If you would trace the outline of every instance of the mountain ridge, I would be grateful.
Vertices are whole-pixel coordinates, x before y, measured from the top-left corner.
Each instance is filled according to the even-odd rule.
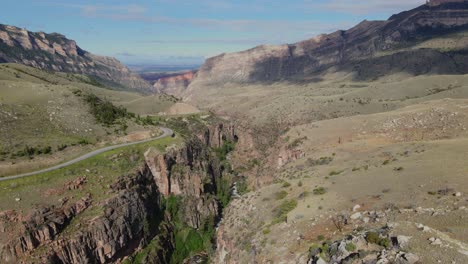
[[[74,40],[70,40],[63,35],[58,33],[33,32],[13,26],[0,24],[0,63],[18,63],[44,70],[88,75],[100,83],[106,86],[121,90],[131,90],[143,93],[151,93],[151,85],[142,79],[136,74],[132,73],[128,68],[115,58],[96,55],[81,49]]]
[[[186,97],[202,86],[215,86],[222,83],[268,83],[280,81],[306,82],[319,78],[328,72],[342,72],[351,73],[355,80],[369,80],[378,78],[383,75],[372,68],[362,69],[361,65],[375,65],[375,68],[384,67],[390,72],[406,72],[412,75],[429,74],[439,74],[468,73],[468,66],[464,63],[468,58],[464,50],[450,50],[451,47],[415,48],[417,44],[436,37],[440,37],[450,33],[462,32],[468,29],[468,2],[461,3],[446,3],[435,6],[423,5],[411,10],[396,14],[384,21],[369,21],[365,20],[348,30],[339,30],[330,34],[323,34],[310,39],[295,43],[276,46],[270,45],[263,45],[247,50],[235,53],[225,53],[208,59],[200,68],[195,79],[184,93]],[[419,60],[411,61],[406,52],[412,52]],[[433,65],[433,67],[421,67],[421,65]],[[400,64],[394,62],[399,60],[405,61]],[[439,64],[448,64],[438,68]]]

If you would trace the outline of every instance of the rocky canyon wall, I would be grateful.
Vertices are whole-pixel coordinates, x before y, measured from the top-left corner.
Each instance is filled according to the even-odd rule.
[[[110,187],[110,198],[96,202],[90,194],[75,202],[64,201],[61,206],[53,206],[34,210],[27,216],[15,211],[0,212],[0,235],[6,237],[12,234],[13,228],[18,235],[0,241],[0,262],[5,263],[117,263],[143,249],[151,242],[158,244],[153,253],[145,256],[148,263],[169,263],[175,247],[174,224],[176,220],[166,211],[165,201],[177,196],[182,201],[179,208],[182,224],[198,230],[206,220],[212,218],[214,224],[221,215],[221,204],[218,197],[221,183],[225,174],[219,160],[210,149],[210,145],[215,146],[229,137],[235,138],[235,133],[228,129],[231,133],[207,132],[217,140],[199,140],[204,136],[189,138],[184,145],[163,153],[151,148],[145,154],[145,163],[136,171],[117,179]],[[90,220],[82,221],[81,215],[92,212],[97,215]]]

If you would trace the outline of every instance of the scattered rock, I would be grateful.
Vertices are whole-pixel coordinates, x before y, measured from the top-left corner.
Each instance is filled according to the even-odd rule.
[[[404,253],[402,252],[398,254],[395,260],[395,264],[414,264],[419,262],[419,258],[417,255],[410,253]]]
[[[350,216],[351,219],[354,220],[360,219],[362,216],[363,215],[359,212],[356,213]]]
[[[396,237],[397,242],[399,247],[402,248],[407,248],[408,245],[411,238],[412,237],[400,235]]]
[[[327,264],[327,262],[321,258],[316,259],[318,260],[313,260],[310,262],[308,263],[315,264]]]
[[[355,205],[353,208],[353,212],[355,212],[361,208],[361,206],[359,205]]]
[[[326,241],[326,247],[317,247],[308,252],[311,257],[308,263],[310,264],[321,263],[338,263],[342,264],[363,263],[388,264],[392,263],[399,264],[413,264],[418,263],[419,259],[417,255],[399,250],[399,248],[407,247],[411,238],[407,236],[401,235],[394,237],[390,237],[391,228],[386,227],[377,230],[357,231],[356,229],[354,234],[332,243]],[[380,240],[393,241],[394,245],[398,244],[398,246],[393,247],[390,245],[386,248],[382,246],[377,241],[369,242],[367,236],[370,231],[377,234]],[[329,262],[320,262],[321,254],[326,254],[329,258]]]
[[[430,228],[421,224],[418,224],[416,225],[419,230],[425,232],[431,231],[430,230]]]
[[[442,241],[438,238],[431,237],[432,238],[429,238],[430,243],[431,241],[431,245],[436,245],[434,246],[441,245],[442,245]]]

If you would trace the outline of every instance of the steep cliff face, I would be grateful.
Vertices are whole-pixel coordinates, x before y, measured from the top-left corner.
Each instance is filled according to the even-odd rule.
[[[71,205],[65,204],[60,208],[46,208],[35,211],[23,221],[16,223],[22,231],[23,235],[13,238],[0,249],[0,258],[7,263],[107,263],[112,262],[130,253],[138,247],[143,246],[147,238],[158,230],[149,230],[146,225],[157,220],[162,214],[157,186],[153,180],[150,170],[145,167],[134,174],[120,178],[111,188],[115,196],[108,200],[94,204],[90,195]],[[78,230],[72,231],[71,221],[88,209],[90,210],[102,208],[102,214],[93,219],[91,223],[81,223]],[[3,221],[9,225],[13,224],[10,219],[3,218]]]
[[[90,53],[80,48],[75,41],[67,39],[65,36],[56,33],[48,34],[41,32],[32,32],[12,26],[4,25],[0,25],[0,62],[4,62],[18,63],[46,70],[83,74],[87,75],[93,78],[98,82],[115,89],[122,89],[133,90],[146,93],[151,93],[151,85],[132,72],[115,58],[99,56]]]
[[[210,216],[219,217],[219,207],[218,202],[215,198],[219,182],[222,177],[222,169],[218,160],[214,158],[200,140],[194,139],[183,149],[170,151],[165,154],[160,153],[153,149],[148,150],[145,154],[146,163],[151,171],[162,195],[167,198],[171,196],[181,196],[183,200],[181,209],[184,221],[189,226],[196,229],[200,228],[203,221]]]
[[[238,131],[235,125],[231,123],[222,123],[213,126],[206,130],[203,134],[199,135],[200,140],[201,140],[208,146],[214,148],[218,148],[222,147],[224,143],[229,142],[238,142],[239,140]]]
[[[229,195],[231,184],[225,181],[224,170],[219,160],[201,140],[195,137],[181,146],[163,153],[150,149],[145,154],[145,162],[138,171],[121,177],[109,186],[108,199],[97,201],[89,194],[79,200],[72,202],[65,198],[60,206],[52,206],[35,210],[30,214],[25,216],[15,211],[1,212],[0,217],[0,234],[5,236],[0,241],[0,259],[2,263],[115,263],[144,249],[151,243],[152,246],[143,257],[146,263],[169,263],[180,244],[176,238],[179,234],[181,226],[195,230],[213,228],[221,213],[221,194]],[[82,214],[94,215],[83,221]],[[75,183],[79,185],[86,179],[78,179]]]
[[[364,21],[349,30],[341,30],[331,34],[323,35],[301,42],[289,45],[273,46],[261,46],[238,53],[224,54],[208,59],[200,69],[196,77],[184,95],[189,96],[205,85],[215,86],[228,82],[241,83],[287,81],[311,81],[320,76],[326,71],[331,72],[341,71],[354,72],[357,79],[369,79],[378,78],[384,72],[407,72],[414,75],[436,73],[447,74],[468,72],[468,66],[463,62],[467,59],[465,51],[454,50],[442,52],[439,48],[429,49],[404,49],[409,47],[413,47],[423,40],[466,29],[468,25],[468,2],[462,3],[451,3],[434,6],[424,5],[412,10],[392,16],[386,21]],[[364,63],[373,67],[359,67]],[[380,71],[385,65],[386,71]],[[375,68],[379,70],[366,72]],[[418,58],[413,60],[407,58]]]
[[[192,71],[179,74],[161,78],[156,81],[153,86],[156,93],[163,93],[178,96],[182,94],[189,85],[194,78],[197,71]]]

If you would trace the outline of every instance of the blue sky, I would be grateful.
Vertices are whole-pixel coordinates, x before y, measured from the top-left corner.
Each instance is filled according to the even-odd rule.
[[[346,29],[365,19],[372,20],[387,19],[391,14],[421,5],[426,0],[370,0],[366,1],[346,0],[199,0],[142,0],[132,1],[110,0],[87,1],[83,0],[2,0],[2,7],[0,11],[0,23],[24,27],[33,31],[57,32],[77,41],[80,47],[96,54],[113,56],[128,64],[136,63],[159,64],[183,64],[200,63],[205,58],[225,52],[232,52],[246,49],[262,44],[277,44],[292,43],[310,38],[321,33],[329,33],[339,29]]]

